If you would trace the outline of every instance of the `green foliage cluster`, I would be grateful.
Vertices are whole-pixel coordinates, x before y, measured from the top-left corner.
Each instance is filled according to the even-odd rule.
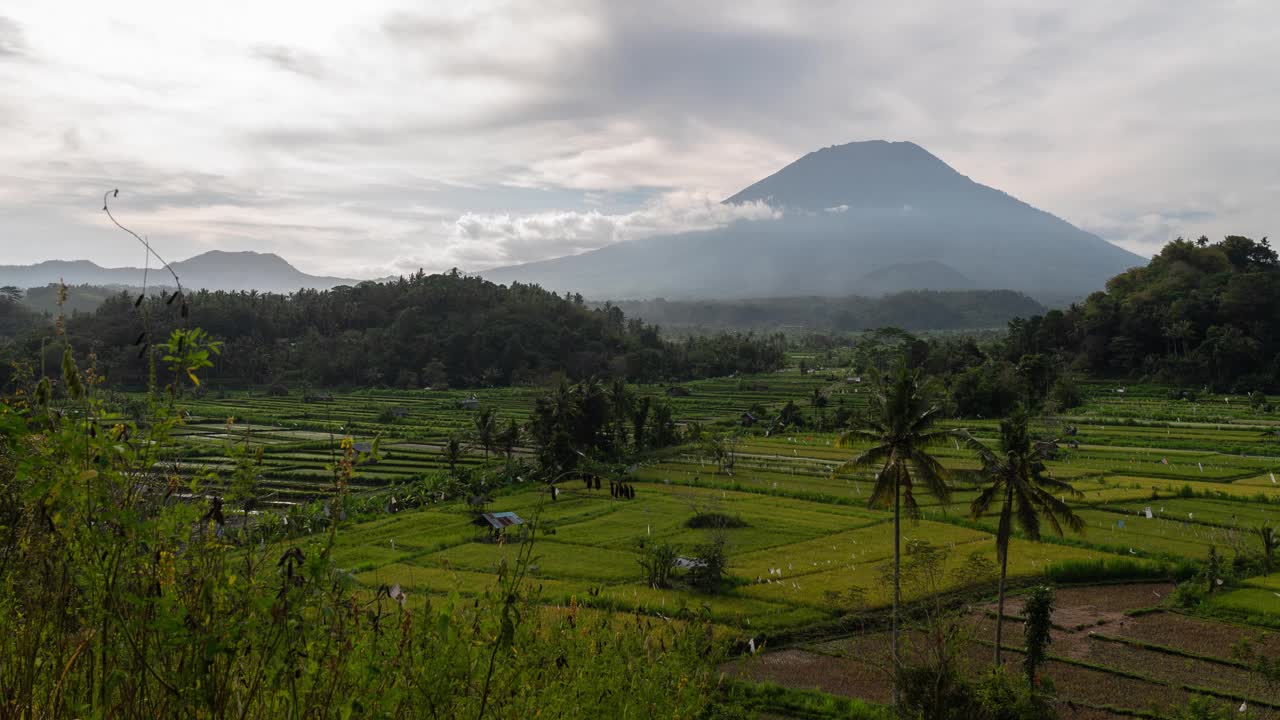
[[[693,529],[718,529],[747,527],[748,523],[739,516],[716,512],[697,512],[684,523],[685,527]]]
[[[721,532],[712,531],[708,541],[696,547],[693,553],[693,563],[687,573],[688,580],[695,589],[708,593],[717,593],[722,589],[728,574],[729,557],[726,536]]]
[[[607,384],[592,378],[575,384],[562,382],[548,394],[536,399],[528,424],[528,433],[542,473],[549,481],[572,471],[591,472],[587,465],[620,461],[632,454],[669,446],[680,440],[670,405],[647,396],[638,396],[619,378]]]
[[[1276,308],[1280,307],[1280,262],[1267,240],[1255,241],[1243,236],[1229,236],[1219,242],[1174,240],[1147,264],[1110,279],[1104,292],[1094,293],[1082,304],[1011,323],[1004,353],[1013,358],[1029,355],[1059,356],[1076,367],[1097,376],[1146,376],[1173,383],[1204,385],[1241,392],[1280,387],[1280,327],[1276,322]]]
[[[669,587],[676,567],[676,563],[679,553],[678,547],[668,543],[654,543],[641,546],[639,562],[645,575],[645,582],[649,587],[657,589]]]
[[[1046,659],[1048,646],[1051,641],[1051,620],[1055,599],[1053,589],[1043,585],[1037,585],[1029,590],[1024,599],[1024,643],[1025,651],[1023,661],[1024,671],[1027,681],[1033,684],[1037,681],[1037,671]]]
[[[909,624],[911,631],[904,640],[905,650],[893,670],[899,717],[921,720],[1056,720],[1051,684],[1032,681],[1020,675],[1010,675],[998,664],[975,680],[969,677],[962,666],[966,648],[972,640],[968,622],[963,611],[945,604],[943,589],[947,575],[948,549],[919,540],[909,542],[900,573],[903,584],[919,592],[924,598]],[[971,579],[972,568],[962,565],[949,573]],[[885,568],[886,582],[892,570]]]
[[[221,501],[161,470],[157,462],[182,418],[175,400],[192,387],[215,345],[204,334],[179,330],[162,349],[173,381],[149,396],[143,422],[119,421],[102,403],[102,376],[91,363],[82,371],[70,350],[65,353],[60,382],[28,377],[0,406],[0,717],[441,717],[519,717],[542,712],[562,718],[698,717],[714,697],[716,645],[708,623],[693,617],[679,623],[590,612],[571,604],[559,613],[546,610],[526,580],[534,545],[525,542],[513,562],[500,566],[494,586],[475,600],[407,595],[399,586],[363,589],[332,560],[360,455],[348,437],[334,454],[327,533],[285,543],[237,532],[235,518]],[[233,494],[239,505],[252,496],[260,456],[247,445],[235,459]]]
[[[226,343],[227,357],[209,376],[210,383],[228,386],[267,385],[278,382],[333,387],[358,385],[409,388],[447,384],[466,386],[533,383],[562,373],[576,379],[597,375],[652,381],[766,371],[782,366],[784,339],[726,334],[671,343],[660,338],[657,327],[626,318],[618,307],[592,308],[579,297],[561,296],[531,285],[502,286],[455,272],[435,275],[416,274],[386,283],[369,282],[325,291],[303,290],[287,295],[251,292],[199,292],[189,295],[190,321]],[[162,309],[164,296],[147,297],[138,309],[136,297],[122,292],[92,311],[67,318],[68,336],[76,346],[96,348],[100,372],[115,384],[145,385],[147,367],[134,353],[138,310]],[[26,359],[35,355],[46,326],[37,325],[20,334],[12,355]],[[14,303],[3,303],[0,324],[9,314],[30,312]],[[164,337],[171,328],[161,312],[153,334]]]

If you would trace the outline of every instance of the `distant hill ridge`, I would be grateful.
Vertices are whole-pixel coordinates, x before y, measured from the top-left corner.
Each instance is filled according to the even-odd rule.
[[[829,147],[808,154],[724,200],[730,204],[760,201],[783,210],[781,219],[740,221],[721,228],[619,243],[579,255],[480,272],[495,282],[525,281],[594,298],[664,297],[673,299],[872,295],[919,289],[1014,289],[1045,301],[1084,296],[1103,287],[1107,279],[1146,260],[998,190],[976,183],[914,143],[876,140]]]
[[[304,288],[327,289],[341,285],[354,285],[360,281],[344,278],[315,276],[302,272],[276,254],[249,251],[233,252],[214,250],[171,264],[183,285],[189,289],[227,290],[231,291],[252,290],[287,293]],[[0,286],[12,285],[22,288],[42,287],[61,281],[71,285],[88,285],[126,287],[136,287],[142,285],[144,269],[135,267],[105,268],[86,260],[67,261],[53,260],[32,265],[20,266],[0,266]],[[148,284],[154,286],[172,286],[173,280],[163,268],[151,267],[147,273]]]

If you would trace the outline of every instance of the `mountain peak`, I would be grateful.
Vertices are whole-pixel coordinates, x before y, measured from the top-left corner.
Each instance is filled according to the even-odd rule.
[[[272,253],[263,253],[255,251],[238,251],[210,250],[187,259],[178,263],[189,268],[203,266],[246,267],[251,265],[260,268],[269,267],[294,272],[298,272],[291,264],[279,255]]]
[[[1103,286],[1108,278],[1142,261],[1139,257],[995,189],[976,183],[916,143],[875,140],[826,147],[809,153],[724,201],[730,203],[763,202],[786,211],[777,219],[735,223],[721,228],[622,242],[583,254],[484,272],[483,277],[499,282],[531,282],[551,289],[581,292],[591,298],[738,298],[870,294],[915,289],[1014,289],[1048,299],[1081,297]]]
[[[842,205],[854,208],[878,208],[895,209],[937,202],[944,198],[953,201],[965,199],[981,187],[914,142],[872,140],[830,146],[809,153],[766,178],[746,188],[724,201],[730,204],[761,201],[774,206],[817,211]]]
[[[327,289],[339,285],[354,285],[359,281],[341,278],[313,276],[299,270],[279,255],[252,251],[212,250],[171,264],[173,270],[187,289],[228,290],[232,291],[249,290],[291,292],[301,288]],[[142,268],[104,268],[88,261],[53,261],[27,266],[0,266],[0,286],[37,287],[62,280],[71,285],[87,284],[131,287],[141,285],[146,274]],[[168,281],[163,273],[158,275],[153,265],[151,281],[163,283]]]

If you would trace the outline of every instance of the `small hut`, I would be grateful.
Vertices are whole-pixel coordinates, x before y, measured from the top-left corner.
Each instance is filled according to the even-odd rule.
[[[522,525],[524,522],[515,512],[505,512],[483,513],[472,522],[478,526],[488,528],[490,537],[496,538],[502,535],[507,528]]]

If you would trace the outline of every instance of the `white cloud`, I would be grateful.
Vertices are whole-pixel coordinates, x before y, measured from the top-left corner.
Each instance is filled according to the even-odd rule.
[[[720,227],[741,220],[756,220],[780,217],[781,212],[762,203],[726,205],[710,194],[681,191],[667,193],[653,199],[637,210],[610,214],[598,210],[537,212],[528,214],[491,213],[465,213],[450,225],[444,252],[428,254],[414,253],[397,261],[398,270],[409,271],[421,267],[438,270],[454,265],[472,271],[578,253],[619,242],[660,235]]]

